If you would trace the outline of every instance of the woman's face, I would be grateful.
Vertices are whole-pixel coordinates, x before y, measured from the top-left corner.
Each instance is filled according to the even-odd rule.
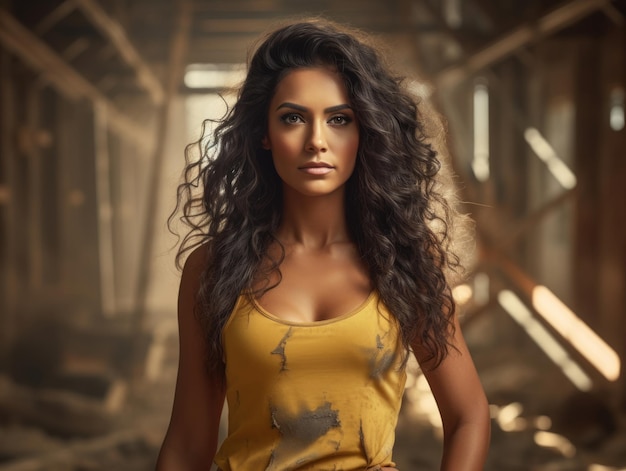
[[[354,170],[359,142],[359,127],[344,84],[339,74],[326,67],[296,69],[288,73],[280,82],[270,103],[268,114],[268,131],[262,142],[263,148],[271,150],[274,166],[283,183],[285,197],[292,191],[307,196],[321,196],[341,191]]]

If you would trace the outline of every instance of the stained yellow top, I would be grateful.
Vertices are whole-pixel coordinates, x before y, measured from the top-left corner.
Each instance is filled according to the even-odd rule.
[[[294,323],[279,319],[245,296],[240,297],[223,331],[226,370],[229,432],[216,456],[216,463],[222,471],[362,470],[379,466],[394,466],[392,454],[397,420],[406,378],[403,359],[406,353],[399,336],[397,323],[374,292],[358,308],[340,317],[312,323]]]

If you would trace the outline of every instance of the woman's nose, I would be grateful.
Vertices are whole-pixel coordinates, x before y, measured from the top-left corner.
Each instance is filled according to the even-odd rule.
[[[311,127],[310,133],[306,147],[307,151],[312,152],[326,152],[328,147],[327,145],[325,132],[323,124],[319,123],[314,123]]]

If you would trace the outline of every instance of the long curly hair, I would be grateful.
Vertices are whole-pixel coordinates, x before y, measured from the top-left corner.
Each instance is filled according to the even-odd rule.
[[[239,90],[236,102],[219,121],[205,121],[200,139],[187,147],[184,181],[178,188],[176,208],[170,219],[180,212],[180,219],[190,228],[181,242],[177,257],[178,266],[187,252],[199,246],[206,247],[206,268],[201,280],[196,311],[203,323],[207,340],[209,370],[223,378],[222,330],[240,294],[258,296],[274,286],[267,284],[254,292],[253,281],[279,273],[285,250],[275,236],[281,218],[282,204],[282,183],[273,166],[270,151],[263,149],[261,142],[267,131],[269,104],[281,79],[293,69],[325,66],[337,71],[343,79],[359,124],[359,145],[356,167],[346,186],[346,217],[350,234],[367,269],[373,286],[399,323],[403,342],[408,349],[416,342],[422,346],[431,365],[437,366],[449,352],[455,307],[446,273],[459,266],[459,259],[449,251],[449,227],[454,210],[440,191],[437,176],[441,166],[437,153],[425,133],[426,125],[415,97],[407,91],[403,79],[392,74],[377,50],[364,35],[326,21],[315,20],[287,25],[272,32],[264,39],[251,58],[246,78]],[[282,255],[267,262],[269,244],[275,244],[282,249]]]

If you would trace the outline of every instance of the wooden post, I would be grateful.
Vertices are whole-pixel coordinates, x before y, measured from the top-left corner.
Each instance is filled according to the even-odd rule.
[[[622,372],[615,391],[618,404],[622,411],[626,411],[626,320],[625,312],[626,298],[626,222],[624,215],[626,196],[626,161],[623,156],[626,145],[626,127],[619,130],[611,128],[609,118],[611,100],[615,98],[614,93],[620,89],[622,94],[626,93],[626,30],[625,26],[612,25],[605,33],[594,53],[602,55],[602,68],[597,72],[603,79],[601,83],[602,111],[594,128],[588,131],[598,133],[601,147],[589,156],[598,168],[599,184],[596,209],[598,219],[597,226],[600,234],[597,248],[599,270],[598,291],[598,312],[602,313],[601,326],[608,341],[615,347],[622,359]]]
[[[0,289],[2,293],[0,305],[0,358],[7,354],[15,339],[17,330],[16,321],[16,311],[18,295],[18,289],[15,226],[16,222],[15,199],[16,174],[15,163],[16,156],[15,147],[15,137],[16,133],[14,91],[12,76],[12,59],[7,52],[0,50],[0,133],[1,157],[0,162],[3,167],[4,181],[0,182],[2,194],[0,201],[0,224],[4,229],[4,245],[0,250]]]
[[[168,76],[165,93],[165,98],[159,116],[157,128],[155,154],[149,167],[151,171],[147,195],[145,221],[143,225],[142,249],[140,254],[138,279],[135,300],[136,306],[133,327],[137,347],[143,331],[146,314],[147,296],[150,279],[158,203],[161,180],[170,120],[171,103],[177,95],[184,68],[191,28],[191,20],[192,6],[190,0],[178,0],[179,10],[175,31],[170,46]],[[134,361],[138,360],[135,355]]]
[[[27,196],[28,202],[27,226],[28,230],[28,275],[30,293],[37,295],[43,286],[43,233],[42,220],[43,216],[42,209],[43,200],[42,185],[43,176],[42,171],[41,153],[36,138],[40,124],[40,110],[41,90],[36,82],[29,86],[26,95],[26,126],[21,128],[20,133],[21,144],[28,160],[28,172],[27,176],[29,188]]]
[[[65,303],[72,319],[78,322],[91,322],[99,318],[101,309],[102,291],[100,284],[100,258],[98,250],[99,225],[97,197],[95,181],[96,170],[94,112],[89,102],[77,102],[68,100],[58,94],[57,99],[54,131],[56,140],[58,165],[60,170],[58,174],[58,187],[60,204],[59,213],[59,257],[61,264],[61,285],[65,294]]]
[[[602,97],[600,91],[601,78],[598,73],[600,61],[599,51],[602,42],[591,38],[578,44],[579,60],[576,65],[576,79],[575,101],[576,105],[575,154],[575,173],[585,177],[578,180],[578,197],[576,202],[575,235],[573,259],[574,267],[572,275],[576,309],[593,323],[596,328],[602,315],[599,309],[599,272],[601,264],[599,259],[601,226],[600,175],[602,156],[600,149],[600,128],[598,123],[602,121],[601,110]]]
[[[114,271],[113,232],[112,219],[113,215],[110,191],[110,165],[106,108],[97,103],[94,107],[94,140],[96,191],[98,218],[98,240],[101,298],[101,305],[102,313],[106,316],[112,316],[116,310],[116,301]]]
[[[626,53],[626,28],[622,26],[620,31],[621,39],[621,55],[622,77],[621,84],[624,94],[626,94],[626,60],[623,58]],[[621,393],[621,406],[623,411],[626,411],[626,368],[624,368],[620,379]],[[621,129],[621,142],[616,148],[620,150],[619,154],[623,156],[622,152],[626,147],[626,128]],[[626,224],[624,223],[623,214],[619,219],[621,222],[621,233],[619,236],[621,241],[626,240]],[[622,193],[616,197],[622,201],[626,201],[626,185],[623,184],[623,179],[619,187]],[[626,362],[626,342],[622,336],[622,343],[620,351],[622,360]],[[626,271],[626,252],[622,244],[621,265],[622,269]],[[619,331],[624,332],[626,328],[626,319],[622,314],[619,318],[621,323]],[[620,159],[622,176],[626,176],[626,167],[624,164],[624,159]],[[626,289],[622,286],[622,300]],[[624,278],[626,278],[626,274],[623,273]]]

